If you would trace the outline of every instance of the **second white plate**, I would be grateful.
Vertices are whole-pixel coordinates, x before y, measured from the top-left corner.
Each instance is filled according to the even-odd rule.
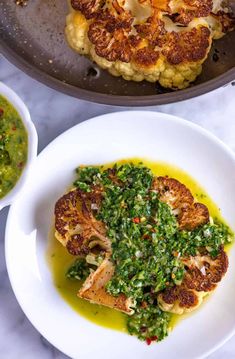
[[[234,230],[235,220],[235,159],[231,151],[218,140],[204,130],[188,122],[165,114],[150,112],[121,112],[98,117],[74,127],[57,138],[39,156],[31,172],[28,187],[10,209],[6,232],[6,256],[8,272],[15,295],[28,318],[47,340],[72,358],[87,359],[94,357],[98,359],[117,359],[124,358],[147,359],[160,358],[189,359],[202,357],[213,351],[232,335],[235,329],[235,308],[234,304],[235,282],[235,253],[233,249],[230,254],[230,264],[228,272],[213,296],[202,308],[193,315],[181,322],[163,342],[149,346],[126,334],[100,327],[88,321],[74,312],[60,296],[53,284],[52,278],[45,255],[49,233],[53,218],[53,210],[55,202],[74,179],[74,169],[80,164],[99,164],[125,158],[138,157],[167,162],[183,169],[199,182],[222,210],[222,214]]]

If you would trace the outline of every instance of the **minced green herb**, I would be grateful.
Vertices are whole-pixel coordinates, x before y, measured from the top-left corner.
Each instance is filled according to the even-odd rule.
[[[79,258],[77,259],[76,259],[72,266],[69,268],[66,274],[66,277],[70,279],[84,280],[89,276],[90,272],[90,265],[86,262],[85,258]]]
[[[97,218],[105,223],[107,228],[107,236],[112,240],[112,259],[115,265],[115,272],[112,278],[108,283],[106,288],[109,293],[115,296],[123,293],[132,298],[135,303],[135,313],[129,317],[127,325],[129,332],[144,340],[162,340],[167,335],[171,315],[161,310],[158,306],[155,294],[172,284],[181,284],[184,274],[184,267],[179,258],[184,255],[195,255],[201,247],[206,247],[211,256],[216,256],[221,245],[228,243],[230,234],[229,228],[222,223],[218,222],[206,224],[192,231],[179,231],[176,218],[169,206],[159,200],[158,194],[150,190],[154,176],[150,169],[140,164],[136,165],[130,164],[117,165],[105,170],[101,167],[78,167],[77,172],[77,179],[74,184],[82,190],[88,193],[92,190],[91,186],[96,185],[102,187],[103,199],[97,214]],[[82,277],[76,266],[78,277]],[[71,273],[75,270],[70,269]]]
[[[20,177],[25,166],[27,160],[28,144],[28,138],[26,130],[20,116],[16,110],[4,97],[0,95],[0,198],[4,197],[9,191],[13,188]]]
[[[127,327],[130,334],[137,336],[140,340],[145,340],[148,338],[150,341],[155,340],[160,341],[165,338],[168,334],[168,327],[171,316],[168,312],[163,312],[150,298],[147,302],[148,304],[146,308],[138,307],[136,309],[134,315],[128,317],[127,322]]]

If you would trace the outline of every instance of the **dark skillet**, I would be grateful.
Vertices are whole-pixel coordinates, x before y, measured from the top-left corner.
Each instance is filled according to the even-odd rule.
[[[16,6],[13,0],[0,0],[0,52],[13,63],[32,77],[57,90],[78,98],[100,103],[116,105],[135,106],[157,105],[180,101],[205,93],[235,80],[235,31],[229,34],[214,44],[208,59],[204,64],[202,73],[191,87],[184,90],[172,92],[159,87],[158,85],[145,82],[140,83],[128,82],[120,78],[113,77],[105,71],[100,70],[86,58],[80,56],[68,47],[64,35],[65,18],[67,13],[67,5],[65,0],[29,0],[28,6],[24,7]]]

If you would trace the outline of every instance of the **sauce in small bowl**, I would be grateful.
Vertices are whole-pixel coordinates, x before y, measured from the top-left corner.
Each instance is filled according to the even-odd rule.
[[[20,98],[10,89],[4,84],[0,83],[0,209],[12,203],[13,199],[19,194],[25,183],[29,168],[37,153],[37,134],[34,126],[31,120],[28,110]]]

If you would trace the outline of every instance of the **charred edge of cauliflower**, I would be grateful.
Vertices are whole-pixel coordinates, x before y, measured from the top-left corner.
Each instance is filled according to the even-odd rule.
[[[168,288],[158,295],[158,304],[162,310],[177,314],[181,314],[195,310],[202,303],[203,299],[209,292],[214,290],[219,282],[221,281],[227,270],[228,266],[228,259],[227,255],[221,247],[220,252],[216,258],[211,258],[208,253],[182,259],[183,264],[185,265],[186,273],[181,285]]]
[[[62,196],[56,203],[54,212],[55,216],[55,230],[56,228],[55,236],[67,249],[70,254],[75,255],[84,256],[91,252],[93,248],[97,246],[107,253],[111,253],[111,241],[106,235],[106,229],[104,224],[95,218],[92,212],[92,204],[98,205],[99,199],[96,190],[91,193],[86,194],[78,189],[75,189]]]
[[[201,203],[195,202],[192,194],[188,188],[177,180],[172,178],[166,177],[155,177],[152,186],[152,190],[157,191],[159,195],[160,200],[168,204],[172,209],[176,215],[179,226],[180,229],[191,230],[199,226],[209,222],[209,213],[208,209],[205,205]]]
[[[173,286],[175,287],[168,288],[163,292],[158,295],[158,304],[160,308],[164,311],[176,314],[181,315],[185,313],[188,313],[196,309],[203,303],[203,299],[208,293],[202,292],[197,292],[193,290],[190,290],[186,287],[182,286]]]

